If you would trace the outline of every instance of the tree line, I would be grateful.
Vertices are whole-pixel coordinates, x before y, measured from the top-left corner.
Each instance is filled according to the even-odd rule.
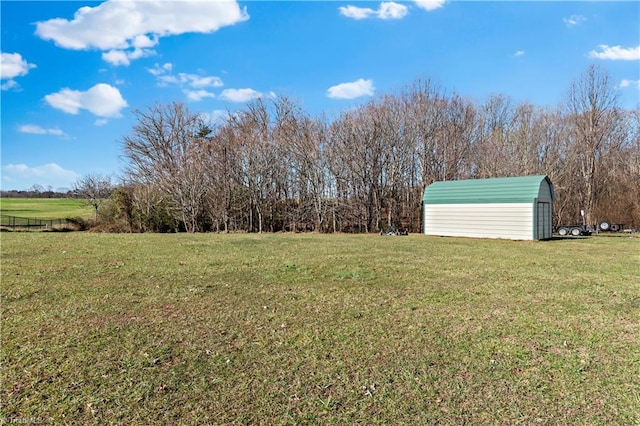
[[[61,190],[55,190],[50,186],[46,189],[42,186],[37,184],[25,190],[0,190],[0,198],[72,198],[76,196],[71,189]]]
[[[313,117],[289,97],[259,98],[214,124],[181,103],[159,104],[134,112],[137,122],[121,142],[126,166],[121,182],[100,209],[103,220],[128,231],[247,232],[376,232],[393,228],[419,232],[421,225],[422,192],[433,181],[541,174],[549,175],[555,187],[554,223],[581,223],[580,211],[585,210],[588,224],[604,220],[640,228],[640,109],[626,110],[619,107],[616,92],[606,71],[592,65],[570,87],[566,98],[557,108],[541,108],[496,94],[480,105],[446,90],[429,80],[416,80],[398,93],[383,95],[334,118]]]

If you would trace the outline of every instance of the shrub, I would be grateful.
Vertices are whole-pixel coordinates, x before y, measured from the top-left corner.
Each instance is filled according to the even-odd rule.
[[[85,219],[81,217],[71,217],[73,218],[68,218],[66,219],[68,227],[73,230],[82,231],[86,231],[89,227],[89,222]]]

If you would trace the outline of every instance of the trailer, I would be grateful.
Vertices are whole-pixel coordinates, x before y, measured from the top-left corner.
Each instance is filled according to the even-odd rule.
[[[626,228],[624,224],[615,223],[611,223],[608,221],[602,221],[597,227],[597,231],[600,232],[625,232]],[[631,233],[631,230],[627,231]]]
[[[633,232],[633,230],[627,230],[624,224],[612,223],[608,221],[603,221],[598,224],[593,226],[587,225],[560,225],[555,228],[555,232],[561,236],[588,236],[594,233],[607,232]]]
[[[581,209],[580,214],[582,218],[582,225],[560,225],[556,227],[556,232],[561,236],[565,236],[569,235],[576,236],[588,236],[593,233],[594,229],[586,224],[585,219],[585,211]]]
[[[593,229],[586,225],[561,225],[556,228],[556,232],[561,236],[565,236],[569,235],[576,236],[588,236],[593,233]]]

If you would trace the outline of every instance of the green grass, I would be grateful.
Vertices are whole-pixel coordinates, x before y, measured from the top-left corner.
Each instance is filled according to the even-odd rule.
[[[77,199],[57,198],[0,198],[0,214],[6,215],[42,219],[59,219],[81,217],[87,219],[93,217],[93,207],[86,205],[84,200]]]
[[[520,242],[408,236],[285,234],[254,235],[174,234],[3,233],[2,242],[2,419],[30,419],[57,424],[414,424],[585,425],[636,424],[640,422],[640,238],[631,235],[556,240],[547,242]]]

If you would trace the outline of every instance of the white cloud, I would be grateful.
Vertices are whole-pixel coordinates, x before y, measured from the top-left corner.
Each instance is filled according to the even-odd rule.
[[[214,110],[210,113],[201,113],[202,118],[206,121],[215,124],[224,124],[231,116],[228,110]]]
[[[18,85],[13,79],[16,77],[27,75],[30,69],[36,68],[36,65],[28,63],[19,53],[5,53],[3,51],[0,55],[0,74],[1,80],[8,80],[4,82],[3,81],[1,86],[2,90],[7,90],[18,87]]]
[[[0,53],[0,77],[3,79],[12,79],[19,76],[23,76],[28,73],[29,69],[36,68],[36,65],[28,63],[19,53],[4,53]]]
[[[6,91],[4,90],[9,90],[14,88],[18,88],[18,83],[13,80],[7,80],[7,81],[2,83],[0,86],[1,90]]]
[[[156,76],[162,75],[168,72],[172,72],[173,65],[170,63],[166,63],[162,65],[162,66],[156,63],[153,68],[147,70],[153,75]]]
[[[155,76],[160,87],[175,86],[181,88],[188,100],[196,102],[206,98],[215,98],[216,94],[206,89],[213,88],[218,88],[224,86],[222,79],[216,76],[211,76],[183,73],[172,74],[173,66],[170,62],[162,65],[156,63],[153,68],[148,69],[149,73]],[[225,89],[217,97],[222,100],[238,103],[242,103],[254,99],[264,97],[273,97],[277,96],[272,92],[266,94],[250,88],[242,89]]]
[[[185,84],[193,88],[220,87],[224,85],[222,81],[219,77],[211,76],[201,76],[193,74],[179,73],[177,76],[177,81],[181,84]]]
[[[70,114],[78,114],[80,109],[84,109],[99,117],[121,117],[120,110],[128,106],[127,102],[123,99],[118,89],[107,84],[101,83],[94,86],[87,91],[79,91],[66,88],[56,93],[50,94],[45,96],[45,101],[51,106]]]
[[[339,7],[339,11],[343,16],[357,20],[369,18],[388,19],[400,19],[404,17],[408,14],[408,8],[401,4],[393,2],[382,2],[377,10],[349,5],[347,6]]]
[[[62,130],[55,128],[44,128],[38,125],[30,124],[26,124],[18,127],[18,132],[22,133],[31,134],[48,135],[52,135],[62,137],[68,137]]]
[[[375,89],[373,86],[373,81],[360,78],[353,82],[343,83],[330,87],[327,92],[327,96],[330,98],[339,99],[352,99],[364,96],[373,96]]]
[[[419,7],[425,10],[430,11],[437,9],[443,6],[446,2],[446,0],[414,0],[415,4]]]
[[[113,65],[124,65],[126,66],[130,64],[130,60],[129,59],[126,51],[118,50],[111,50],[102,54],[102,59],[107,62]]]
[[[135,48],[140,49],[150,48],[154,46],[158,43],[157,37],[149,37],[145,34],[141,34],[134,37],[132,41],[132,44]]]
[[[155,50],[147,49],[143,49],[137,48],[130,51],[118,50],[111,50],[102,54],[102,59],[106,62],[118,67],[120,65],[126,66],[130,65],[131,60],[140,59],[138,58],[151,56],[156,54]]]
[[[519,50],[515,52],[514,56],[517,57],[524,56],[525,52],[526,51],[520,50]]]
[[[94,7],[85,6],[78,9],[72,19],[56,18],[36,23],[36,35],[45,40],[50,40],[60,47],[68,49],[81,50],[95,49],[107,52],[102,58],[113,65],[127,65],[128,61],[152,54],[151,48],[157,45],[161,37],[191,33],[212,33],[223,27],[232,25],[250,19],[245,7],[241,9],[235,0],[200,1],[195,0],[168,1],[164,0],[108,0]]]
[[[619,83],[619,88],[625,88],[632,87],[637,89],[640,90],[640,80],[630,80],[624,79]]]
[[[180,87],[190,101],[199,101],[205,98],[212,98],[217,95],[205,89],[221,87],[225,84],[218,76],[209,76],[185,73],[171,74],[173,67],[171,63],[166,63],[163,65],[155,64],[154,67],[148,70],[151,74],[155,76],[160,87],[175,86]]]
[[[587,20],[587,18],[582,15],[574,14],[567,18],[563,18],[563,22],[568,26],[566,27],[573,27],[581,24]]]
[[[343,6],[339,7],[340,14],[346,17],[358,20],[368,18],[375,15],[376,12],[370,8],[363,8],[349,5],[347,6]]]
[[[80,176],[73,171],[65,169],[55,163],[49,163],[42,165],[33,167],[23,164],[9,164],[2,167],[2,189],[9,189],[24,190],[34,185],[51,186],[55,188],[64,187],[70,187]]]
[[[382,2],[378,11],[378,17],[381,19],[400,19],[406,16],[408,12],[408,8],[401,4],[393,2]]]
[[[219,97],[224,100],[232,102],[240,103],[263,97],[273,97],[276,95],[271,92],[266,95],[253,89],[249,88],[245,88],[241,89],[227,89],[223,90]]]
[[[594,50],[588,53],[590,58],[610,60],[640,60],[640,45],[636,46],[637,47],[624,48],[620,46],[610,46],[603,44],[597,47],[601,50],[599,51]]]
[[[228,111],[224,110],[215,110],[211,113],[210,120],[215,123],[218,122],[223,122],[229,119],[230,115]]]
[[[197,102],[205,98],[214,98],[215,94],[211,92],[202,89],[200,90],[194,90],[196,91],[189,90],[185,90],[184,92],[187,96],[187,98],[191,101]]]

